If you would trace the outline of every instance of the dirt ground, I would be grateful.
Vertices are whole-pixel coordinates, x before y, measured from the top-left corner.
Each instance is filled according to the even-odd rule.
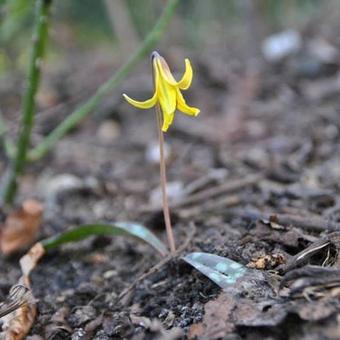
[[[38,316],[28,339],[178,339],[186,337],[204,339],[340,339],[339,265],[340,193],[340,177],[339,60],[310,74],[306,65],[294,56],[276,66],[264,64],[260,72],[244,71],[242,65],[219,50],[210,55],[193,56],[192,61],[195,67],[195,81],[188,94],[188,101],[201,109],[200,117],[194,119],[177,114],[175,122],[166,135],[168,151],[168,175],[174,230],[178,247],[185,246],[180,255],[193,251],[203,251],[227,257],[252,269],[239,285],[224,291],[178,257],[167,262],[134,286],[122,299],[120,293],[162,259],[148,246],[126,238],[97,237],[63,247],[46,255],[32,274],[33,293],[38,300]],[[151,81],[146,65],[141,65],[97,111],[57,145],[56,149],[43,160],[31,166],[24,177],[20,200],[30,197],[38,198],[44,205],[44,218],[39,240],[83,223],[133,220],[142,223],[166,241],[165,231],[159,204],[159,176],[156,152],[157,134],[154,113],[147,111],[137,111],[122,101],[120,90],[140,99],[150,97]],[[36,142],[70,112],[75,102],[83,100],[110,72],[112,65],[92,65],[93,55],[83,58],[82,68],[67,77],[51,73],[47,77],[40,100],[41,107],[51,102],[63,105],[39,115],[33,140]],[[0,257],[0,301],[20,276],[17,255],[8,258]],[[170,65],[180,65],[186,51],[168,56]],[[314,244],[316,248],[304,254],[305,261],[300,261],[295,255]],[[14,100],[2,89],[2,103],[10,105]],[[2,171],[7,162],[2,154]],[[89,65],[83,75],[84,63]]]

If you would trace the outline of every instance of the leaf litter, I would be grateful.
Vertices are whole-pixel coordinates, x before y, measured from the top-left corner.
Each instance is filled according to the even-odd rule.
[[[37,312],[36,302],[31,290],[30,273],[35,267],[40,258],[45,254],[45,250],[40,243],[36,243],[20,260],[20,264],[22,275],[18,281],[18,283],[11,288],[8,298],[2,303],[0,308],[1,310],[2,328],[3,330],[0,334],[0,338],[2,337],[7,340],[19,340],[24,339],[34,323]]]
[[[35,200],[28,200],[23,203],[21,208],[10,213],[6,218],[5,222],[0,228],[0,250],[5,255],[9,255],[31,245],[36,238],[40,228],[42,219],[43,207],[41,203]]]
[[[82,245],[51,253],[31,272],[34,294],[38,299],[39,313],[30,334],[44,337],[52,315],[63,306],[70,307],[64,318],[70,328],[55,330],[56,335],[78,338],[82,334],[94,339],[151,335],[135,320],[131,321],[130,315],[159,321],[168,328],[179,327],[190,333],[192,329],[198,336],[248,338],[339,338],[339,312],[337,244],[326,237],[339,229],[339,114],[332,79],[338,78],[336,71],[331,78],[324,74],[312,79],[303,79],[301,73],[291,67],[291,60],[284,60],[279,70],[266,66],[259,80],[257,92],[242,109],[241,115],[236,114],[236,125],[227,128],[235,131],[229,136],[224,128],[228,112],[235,111],[235,99],[230,90],[235,80],[242,84],[242,76],[226,63],[230,58],[222,53],[218,63],[202,53],[198,64],[202,69],[202,79],[198,79],[196,96],[202,101],[202,112],[217,112],[203,117],[195,126],[188,126],[184,120],[176,124],[172,141],[169,178],[183,180],[183,187],[209,175],[210,169],[221,168],[227,171],[226,178],[209,186],[199,187],[173,204],[180,217],[175,226],[176,239],[182,244],[190,220],[197,226],[197,234],[186,248],[186,252],[205,252],[226,258],[246,266],[252,262],[255,268],[248,268],[240,283],[222,290],[215,283],[181,260],[173,259],[139,282],[127,300],[116,303],[117,296],[156,262],[155,251],[146,245],[121,238],[113,241],[106,236],[86,239]],[[158,206],[144,207],[158,178],[154,174],[154,165],[144,163],[145,151],[153,133],[151,121],[132,119],[129,112],[116,103],[115,110],[108,103],[104,112],[98,112],[98,118],[110,112],[106,120],[116,122],[124,133],[114,142],[105,145],[95,136],[96,124],[91,120],[59,144],[55,152],[45,164],[47,173],[56,175],[67,171],[80,177],[98,177],[98,190],[89,189],[85,192],[69,192],[51,203],[44,218],[43,238],[68,231],[67,227],[93,222],[93,216],[108,223],[118,220],[148,221],[156,234],[161,234],[162,226]],[[3,298],[17,278],[17,270],[9,261],[1,258],[1,294]],[[80,324],[78,318],[80,311],[89,312],[83,307],[89,304],[94,308],[93,320]],[[98,264],[86,262],[89,251],[111,260]],[[311,96],[306,90],[311,84],[321,96]],[[132,78],[131,87],[137,91],[139,87]],[[74,71],[73,87],[79,83]],[[67,90],[64,77],[60,83]],[[87,64],[92,65],[92,53]],[[38,117],[38,126],[43,121]]]

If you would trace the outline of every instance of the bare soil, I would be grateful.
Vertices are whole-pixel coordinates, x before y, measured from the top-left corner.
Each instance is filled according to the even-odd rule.
[[[291,269],[286,267],[299,252],[340,228],[340,147],[339,90],[334,81],[338,73],[337,65],[329,72],[310,79],[285,63],[278,67],[266,66],[257,74],[245,72],[221,52],[215,58],[205,55],[194,58],[196,78],[187,101],[201,108],[201,115],[195,119],[178,114],[165,139],[169,148],[168,177],[172,189],[172,215],[177,245],[187,244],[181,255],[193,251],[202,251],[224,256],[253,268],[254,274],[236,288],[225,292],[178,257],[170,260],[140,281],[120,300],[119,295],[144,273],[162,260],[149,246],[125,238],[98,237],[62,247],[45,256],[32,275],[32,289],[38,301],[38,316],[31,333],[31,339],[171,339],[179,338],[220,339],[339,339],[339,274],[338,246],[337,239],[305,262]],[[159,185],[158,165],[147,156],[147,150],[155,150],[158,141],[153,112],[137,111],[123,102],[117,90],[98,110],[58,144],[55,150],[42,160],[28,168],[19,200],[34,196],[44,203],[44,219],[39,239],[43,238],[84,223],[103,221],[133,220],[144,224],[166,242],[166,236],[158,199],[150,200]],[[100,69],[88,67],[87,75],[74,73],[72,79],[50,74],[47,96],[52,94],[55,102],[63,105],[38,116],[34,139],[35,143],[72,110],[72,96],[80,100],[109,73],[109,65]],[[20,274],[17,255],[9,258],[0,257],[0,299],[4,298]],[[142,66],[121,87],[133,97],[146,98],[152,93],[146,65]],[[217,195],[205,194],[193,202],[189,199],[210,188],[216,188]],[[321,272],[310,274],[310,263]],[[76,184],[64,184],[71,175]],[[74,83],[81,84],[75,95]],[[177,64],[177,58],[170,59],[169,64]],[[2,154],[2,170],[7,162]],[[223,185],[231,188],[218,192]],[[293,278],[286,276],[294,270]],[[91,65],[91,58],[83,61]]]

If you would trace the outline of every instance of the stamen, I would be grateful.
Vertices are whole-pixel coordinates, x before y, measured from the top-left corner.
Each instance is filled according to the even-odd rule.
[[[151,54],[151,60],[154,60],[156,58],[160,58],[160,56],[158,52],[157,51],[153,51]]]

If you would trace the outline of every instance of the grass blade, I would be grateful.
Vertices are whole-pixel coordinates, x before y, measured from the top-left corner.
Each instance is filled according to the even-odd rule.
[[[179,1],[180,0],[170,0],[162,7],[164,7],[163,11],[156,24],[144,40],[139,48],[129,57],[124,65],[117,70],[111,78],[110,78],[98,88],[94,95],[90,97],[87,101],[77,108],[65,119],[29,153],[29,159],[32,161],[40,159],[51,150],[59,140],[63,137],[92,111],[96,108],[105,95],[110,94],[117,85],[122,82],[132,69],[143,58],[150,53],[157,43],[161,38],[167,27]]]
[[[136,238],[144,241],[150,245],[155,249],[163,256],[169,252],[163,242],[158,239],[155,235],[142,225],[132,222],[118,222],[113,224],[106,224],[102,223],[88,224],[80,226],[44,240],[41,242],[45,249],[48,250],[55,248],[63,244],[82,240],[94,235],[128,236]]]

